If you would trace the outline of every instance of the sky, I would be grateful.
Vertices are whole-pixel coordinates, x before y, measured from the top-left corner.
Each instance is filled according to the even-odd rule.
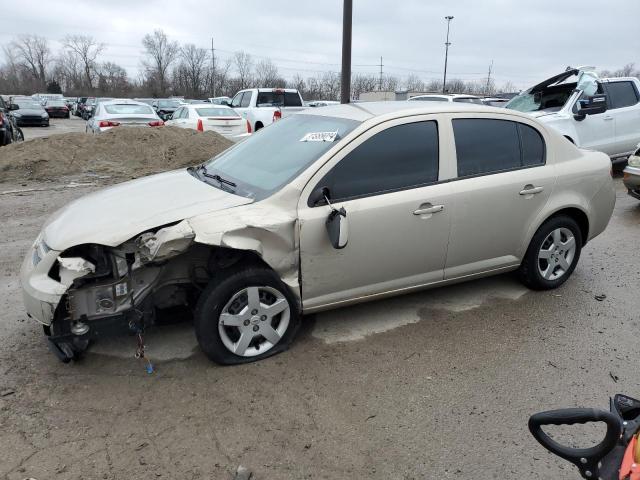
[[[353,0],[353,72],[378,74],[381,56],[384,73],[404,78],[413,73],[426,81],[441,78],[443,73],[446,27],[445,16],[452,15],[448,69],[448,77],[469,80],[486,79],[489,66],[493,61],[492,76],[499,86],[510,80],[517,88],[526,88],[570,66],[592,65],[601,70],[614,70],[633,62],[640,68],[640,35],[637,27],[640,16],[640,0]],[[90,35],[107,45],[101,60],[115,62],[126,68],[130,76],[137,78],[143,53],[141,38],[155,29],[163,29],[171,39],[210,49],[212,37],[218,62],[231,58],[234,51],[243,50],[258,60],[271,58],[286,79],[297,73],[307,77],[326,71],[340,71],[341,56],[342,0],[268,0],[55,0],[5,0],[0,19],[0,46],[20,34],[37,34],[50,40],[55,51],[66,34]]]

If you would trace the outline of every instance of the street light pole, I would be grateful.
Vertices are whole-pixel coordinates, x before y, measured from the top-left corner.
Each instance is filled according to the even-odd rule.
[[[343,27],[342,50],[341,92],[341,103],[350,103],[351,64],[352,34],[352,0],[344,0],[343,15]]]
[[[447,71],[448,53],[448,49],[451,44],[449,41],[450,21],[455,18],[452,16],[446,16],[445,18],[447,21],[447,33],[445,45],[445,54],[444,75],[443,82],[442,93],[446,93],[446,81]]]

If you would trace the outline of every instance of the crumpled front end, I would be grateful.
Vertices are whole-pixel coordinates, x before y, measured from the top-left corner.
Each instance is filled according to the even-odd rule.
[[[166,314],[174,315],[177,308],[193,312],[201,292],[210,283],[239,265],[259,263],[271,267],[299,298],[296,217],[291,213],[254,205],[234,209],[207,214],[143,232],[115,247],[97,244],[82,244],[58,251],[49,248],[42,233],[23,261],[21,278],[28,315],[43,324],[53,351],[66,362],[87,348],[90,340],[119,333],[140,333]]]

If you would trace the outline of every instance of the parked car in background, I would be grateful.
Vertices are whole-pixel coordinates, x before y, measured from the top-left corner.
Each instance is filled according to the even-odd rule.
[[[224,96],[219,96],[221,97],[216,97],[208,98],[208,101],[213,104],[220,105],[230,105],[232,100],[230,97]]]
[[[0,95],[0,146],[4,146],[12,143],[12,135],[10,119],[9,114],[9,107]]]
[[[42,105],[36,100],[29,98],[22,97],[12,99],[12,103],[10,107],[10,111],[9,115],[13,117],[17,126],[36,126],[49,127],[49,116]]]
[[[194,104],[201,104],[205,103],[210,104],[209,100],[207,99],[184,99],[182,102],[183,105]]]
[[[45,110],[49,115],[50,118],[70,118],[70,114],[69,109],[64,100],[52,99],[54,100],[46,100],[44,106]]]
[[[571,277],[585,244],[605,230],[615,205],[615,191],[606,154],[576,148],[555,131],[527,115],[504,109],[448,102],[387,102],[323,107],[290,116],[201,165],[126,182],[74,201],[51,216],[24,258],[20,276],[28,316],[45,325],[50,346],[66,362],[86,348],[90,340],[102,336],[104,326],[127,333],[149,326],[164,309],[191,308],[198,344],[210,359],[228,365],[262,359],[288,348],[304,314],[515,270],[524,284],[533,289],[555,289]]]
[[[146,103],[126,100],[106,100],[98,102],[95,113],[87,122],[86,127],[86,133],[100,133],[115,127],[156,127],[163,126],[164,122],[159,118],[153,108]]]
[[[230,106],[244,118],[248,120],[253,131],[257,131],[262,128],[269,125],[274,122],[293,113],[297,113],[305,109],[303,100],[299,92],[294,89],[266,88],[256,88],[239,91],[232,99]]]
[[[93,114],[96,102],[96,97],[88,97],[81,107],[80,112],[80,116],[84,121],[89,120]]]
[[[500,108],[505,106],[509,101],[509,99],[497,97],[486,97],[481,99],[482,103],[488,106],[498,107]]]
[[[162,120],[166,120],[170,118],[173,113],[181,106],[181,100],[177,99],[155,99],[152,104],[157,114]]]
[[[417,95],[412,97],[407,100],[410,101],[420,101],[443,102],[470,103],[481,105],[483,103],[481,98],[473,95],[459,94],[425,94],[423,95]]]
[[[614,161],[622,161],[635,152],[637,144],[640,143],[640,80],[634,77],[606,78],[600,80],[593,67],[581,67],[567,70],[534,86],[515,97],[505,107],[527,113],[555,129],[577,146],[596,150],[606,153]]]
[[[340,104],[338,103],[341,103],[337,101],[317,100],[316,101],[312,101],[306,102],[306,106],[315,108],[316,107],[321,107]]]
[[[248,133],[250,128],[249,123],[230,107],[223,105],[216,105],[208,103],[183,105],[175,111],[170,120],[167,120],[166,125],[171,126],[194,129],[200,131],[214,131],[226,137],[237,139],[239,137]]]
[[[88,98],[89,97],[78,97],[74,103],[72,107],[72,115],[80,117],[82,113],[82,109],[84,105]]]
[[[625,186],[628,190],[629,195],[639,200],[640,200],[640,143],[635,153],[628,158],[628,163],[623,172],[623,181]]]

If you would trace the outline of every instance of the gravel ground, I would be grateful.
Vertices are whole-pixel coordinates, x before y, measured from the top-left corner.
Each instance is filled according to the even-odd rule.
[[[26,140],[30,140],[36,138],[40,138],[47,137],[63,133],[85,132],[85,128],[86,122],[79,117],[71,116],[71,119],[64,119],[54,118],[50,119],[50,127],[22,127],[23,132]]]
[[[607,407],[607,397],[621,391],[640,397],[638,334],[638,296],[640,203],[627,196],[618,178],[618,202],[609,229],[587,246],[572,278],[556,292],[529,292],[510,274],[307,317],[301,334],[290,351],[255,364],[223,368],[208,362],[196,345],[190,325],[162,327],[149,335],[149,353],[157,367],[154,375],[146,375],[142,364],[133,359],[134,339],[99,345],[80,362],[63,366],[47,351],[40,327],[24,317],[17,275],[20,262],[48,213],[95,187],[49,190],[67,182],[1,185],[5,190],[23,188],[49,189],[0,196],[0,357],[0,479],[76,479],[219,479],[232,478],[239,464],[252,469],[255,479],[348,478],[403,479],[578,479],[577,469],[545,452],[528,434],[526,422],[532,412],[567,406]],[[593,298],[605,293],[603,302]],[[570,438],[587,441],[574,433]]]

